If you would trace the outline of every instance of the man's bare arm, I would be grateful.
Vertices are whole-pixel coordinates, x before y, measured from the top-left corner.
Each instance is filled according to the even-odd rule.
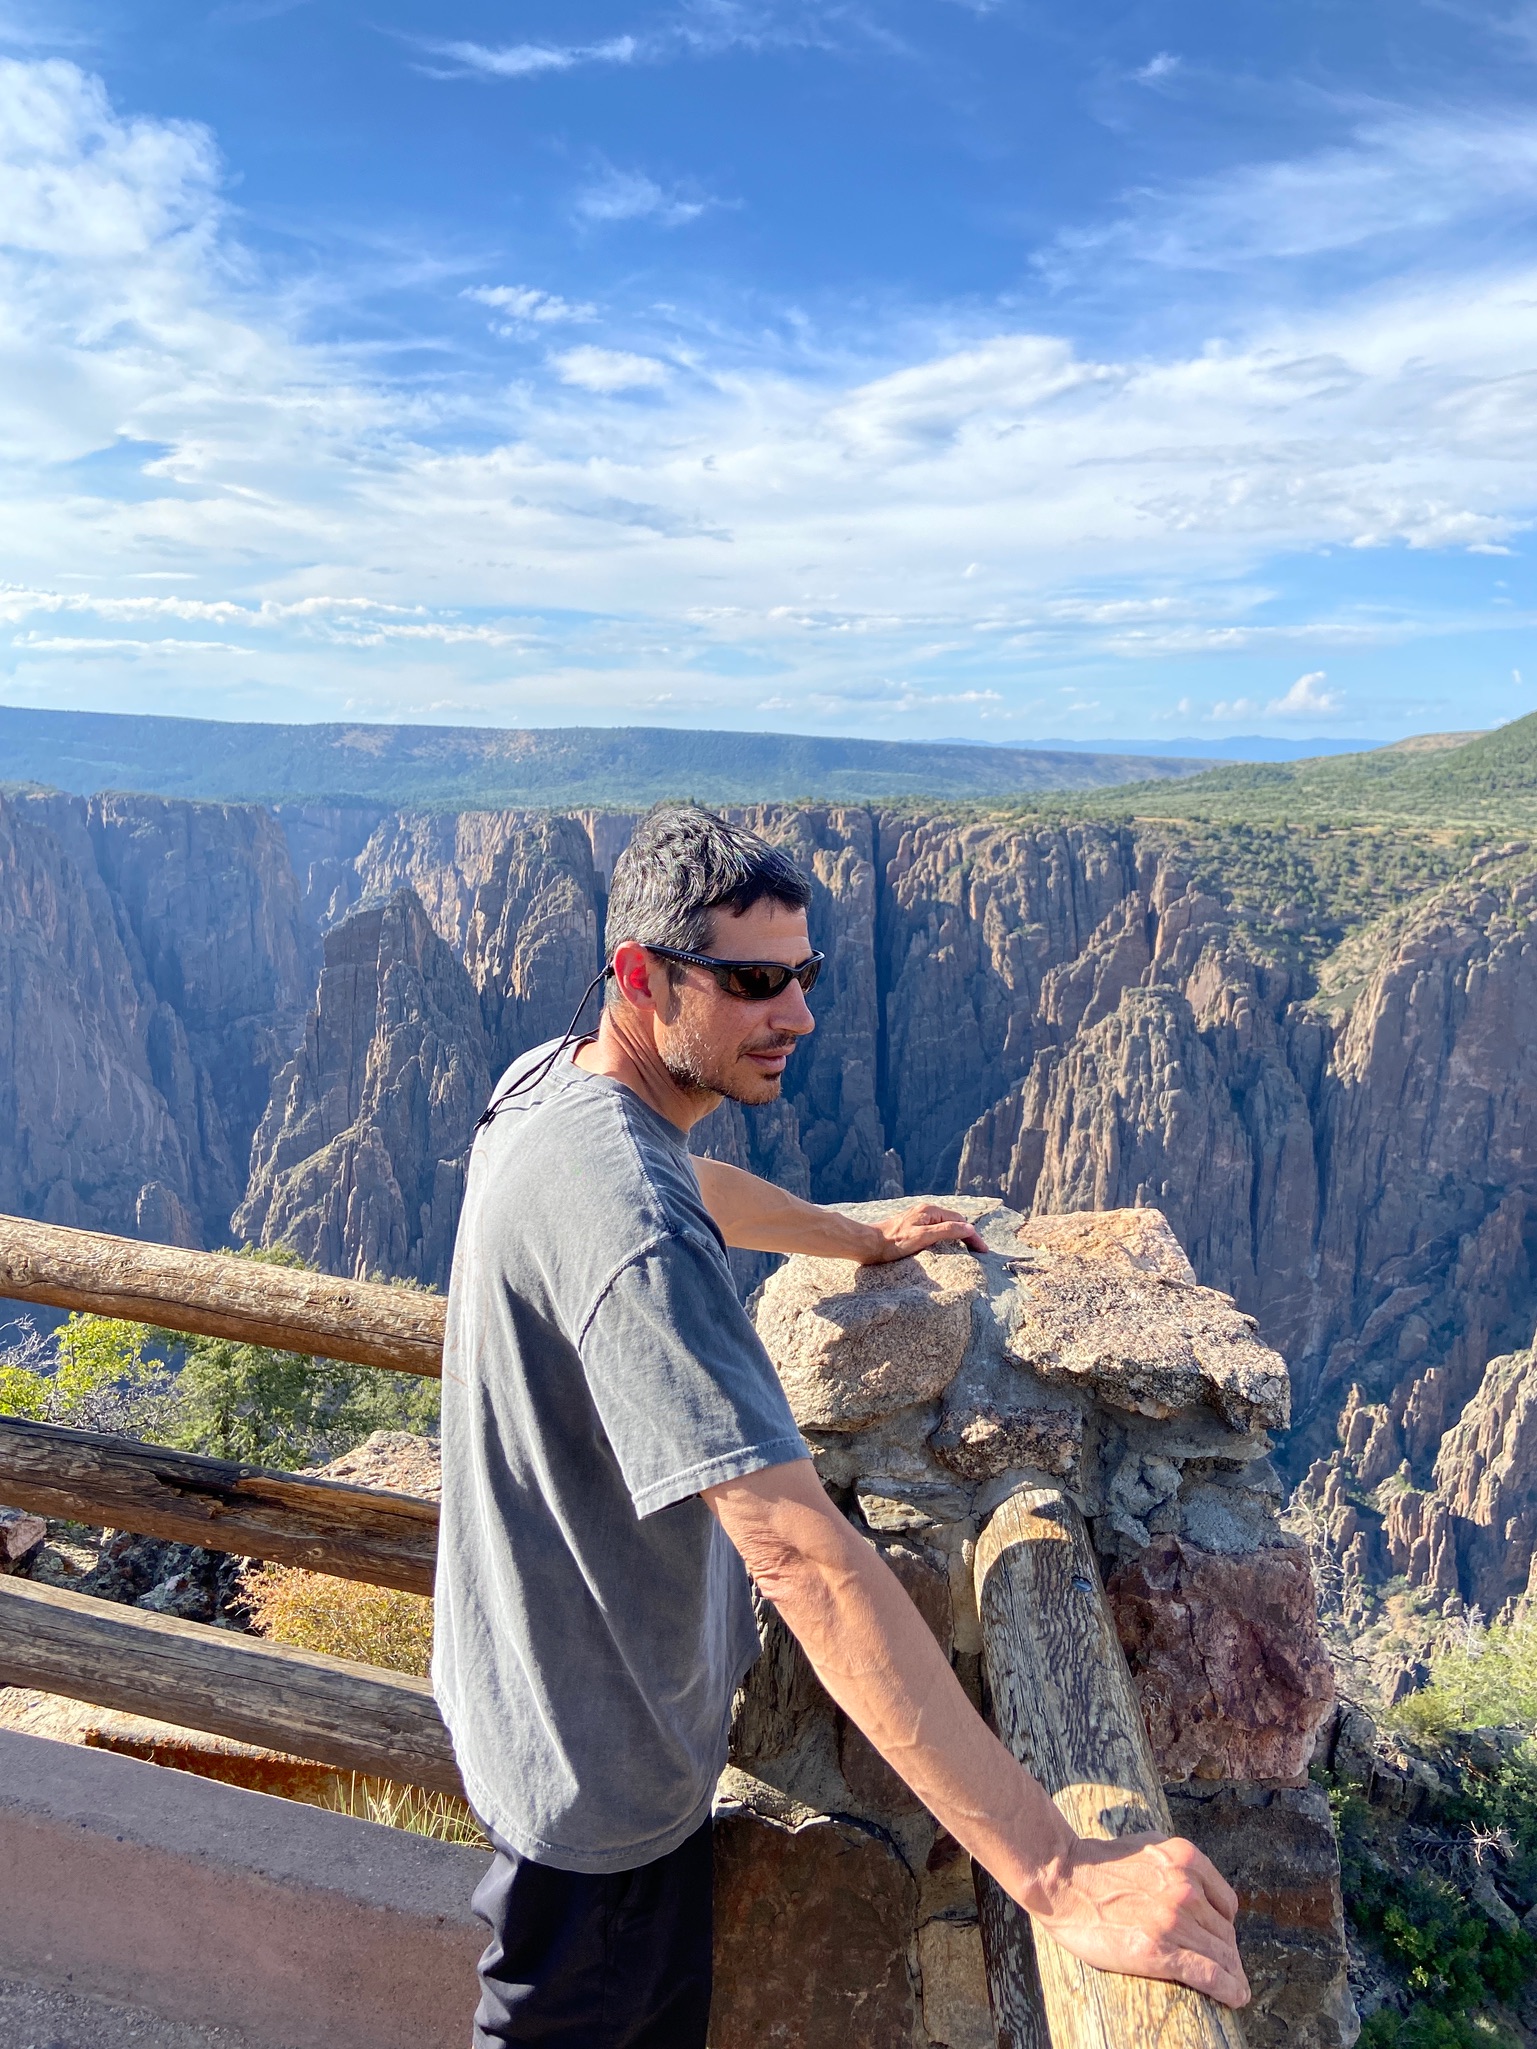
[[[809,1461],[800,1460],[707,1490],[704,1496],[761,1590],[803,1647],[828,1692],[936,1817],[1053,1939],[1092,1965],[1125,1974],[1177,1980],[1237,2007],[1250,1997],[1232,1930],[1237,1897],[1200,1851],[1179,1839],[1143,1838],[1107,1843],[1078,1839],[1046,1794],[993,1735],[970,1704],[933,1636],[887,1566],[829,1502]]]
[[[931,1203],[917,1203],[900,1216],[871,1225],[803,1200],[752,1174],[720,1162],[701,1158],[693,1161],[705,1203],[728,1245],[747,1250],[841,1258],[864,1264],[884,1263],[944,1243],[955,1243],[979,1251],[986,1247],[973,1227],[955,1212]]]

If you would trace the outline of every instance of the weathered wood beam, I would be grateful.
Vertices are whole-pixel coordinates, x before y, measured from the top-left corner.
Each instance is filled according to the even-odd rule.
[[[1112,1624],[1085,1524],[1077,1510],[1057,1489],[1022,1490],[1002,1505],[979,1538],[975,1566],[986,1673],[998,1735],[1046,1789],[1078,1835],[1102,1840],[1173,1829],[1126,1662]],[[1046,1938],[1034,1945],[1052,2049],[1242,2049],[1242,2034],[1232,2011],[1182,1986],[1104,1972],[1083,1964]],[[995,2006],[1008,2007],[1017,1956],[983,1921]]]
[[[446,1300],[429,1292],[354,1281],[218,1253],[207,1253],[48,1225],[0,1214],[0,1297],[122,1318],[188,1333],[215,1336],[431,1377],[440,1377]]]
[[[1032,1923],[986,1871],[974,1864],[973,1879],[988,1975],[989,1996],[998,2049],[1052,2049],[1043,2003]]]
[[[418,1593],[432,1592],[438,1522],[436,1504],[400,1494],[250,1467],[107,1435],[0,1416],[0,1502],[31,1511],[274,1561],[340,1577]]]
[[[99,1706],[154,1717],[314,1761],[452,1794],[463,1794],[448,1735],[426,1681],[11,1578],[0,1578],[0,1683],[34,1687]]]

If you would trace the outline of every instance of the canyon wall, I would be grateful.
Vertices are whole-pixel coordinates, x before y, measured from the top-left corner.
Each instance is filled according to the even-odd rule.
[[[252,807],[177,804],[154,800],[0,793],[0,1209],[66,1224],[122,1231],[183,1244],[221,1241],[245,1186],[250,1139],[313,991],[319,949],[279,828],[269,814]]]
[[[1525,1344],[1537,1319],[1537,1089],[1537,953],[1529,934],[1537,863],[1522,845],[1491,855],[1347,941],[1315,980],[1263,957],[1220,886],[1166,825],[970,823],[855,806],[801,805],[738,812],[795,853],[813,879],[812,939],[829,957],[816,997],[817,1031],[793,1061],[783,1101],[759,1111],[725,1105],[696,1132],[695,1145],[825,1201],[952,1186],[1036,1214],[1148,1204],[1164,1211],[1204,1283],[1231,1292],[1293,1366],[1292,1469],[1332,1458],[1360,1493],[1337,1420],[1381,1408],[1376,1451],[1417,1495],[1437,1489],[1436,1457],[1495,1355]],[[462,1154],[486,1087],[519,1050],[563,1031],[599,960],[608,881],[634,821],[624,814],[411,814],[29,796],[0,798],[0,1089],[0,1207],[186,1242],[281,1238],[335,1270],[445,1279]],[[1470,1599],[1487,1569],[1470,1537],[1449,1567]]]

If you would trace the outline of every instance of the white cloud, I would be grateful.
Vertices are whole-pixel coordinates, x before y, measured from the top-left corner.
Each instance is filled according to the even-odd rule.
[[[1321,670],[1307,673],[1299,677],[1283,695],[1269,702],[1265,708],[1265,715],[1272,718],[1327,717],[1337,715],[1342,705],[1341,693],[1324,689],[1327,673]]]
[[[700,217],[713,202],[668,191],[644,173],[607,166],[600,177],[576,194],[573,208],[580,218],[596,224],[646,219],[666,228],[684,225]]]
[[[1160,51],[1132,75],[1139,83],[1152,84],[1157,83],[1177,73],[1182,67],[1182,60],[1176,55],[1167,51]]]
[[[435,76],[450,78],[470,76],[518,80],[563,73],[592,64],[631,65],[664,63],[680,58],[706,59],[740,49],[755,53],[773,49],[836,49],[838,29],[891,50],[905,47],[875,17],[850,8],[829,9],[816,0],[685,0],[683,5],[638,34],[629,33],[586,44],[530,43],[491,45],[471,40],[417,40],[416,47],[440,63],[429,68]],[[996,0],[965,0],[984,13]]]
[[[634,36],[626,35],[587,45],[549,45],[525,43],[494,47],[470,41],[426,42],[419,47],[457,67],[461,73],[477,73],[493,78],[518,79],[553,72],[562,72],[591,63],[628,64],[635,60],[641,47]]]
[[[654,358],[590,345],[582,345],[554,355],[551,360],[562,382],[594,393],[609,394],[634,389],[662,387],[668,380],[667,366]]]
[[[1299,156],[1227,169],[1218,177],[1135,194],[1123,215],[1102,227],[1064,232],[1041,260],[1048,273],[1074,273],[1088,262],[1100,270],[1110,257],[1183,270],[1223,270],[1357,250],[1388,241],[1443,236],[1463,223],[1509,210],[1528,211],[1537,197],[1537,122],[1528,114],[1397,111],[1362,120],[1349,140]],[[1162,56],[1137,76],[1154,77]]]
[[[597,317],[597,308],[589,302],[571,302],[557,294],[526,286],[467,287],[462,296],[505,314],[509,324],[496,330],[504,333],[540,325],[589,322]]]

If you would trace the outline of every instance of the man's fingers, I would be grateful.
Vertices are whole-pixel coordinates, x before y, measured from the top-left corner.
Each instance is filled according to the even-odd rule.
[[[1241,2008],[1249,2003],[1252,1994],[1241,1965],[1230,1965],[1216,1961],[1195,1951],[1183,1950],[1174,1953],[1170,1959],[1170,1967],[1177,1980],[1195,1990],[1209,1995],[1230,2008]]]
[[[1203,1858],[1202,1862],[1204,1867],[1200,1875],[1206,1896],[1221,1915],[1231,1924],[1237,1913],[1239,1904],[1238,1896],[1232,1887],[1212,1865]]]
[[[963,1219],[943,1220],[918,1223],[914,1229],[914,1236],[922,1240],[921,1250],[940,1242],[960,1242],[975,1250],[986,1251],[986,1244],[970,1223]]]

